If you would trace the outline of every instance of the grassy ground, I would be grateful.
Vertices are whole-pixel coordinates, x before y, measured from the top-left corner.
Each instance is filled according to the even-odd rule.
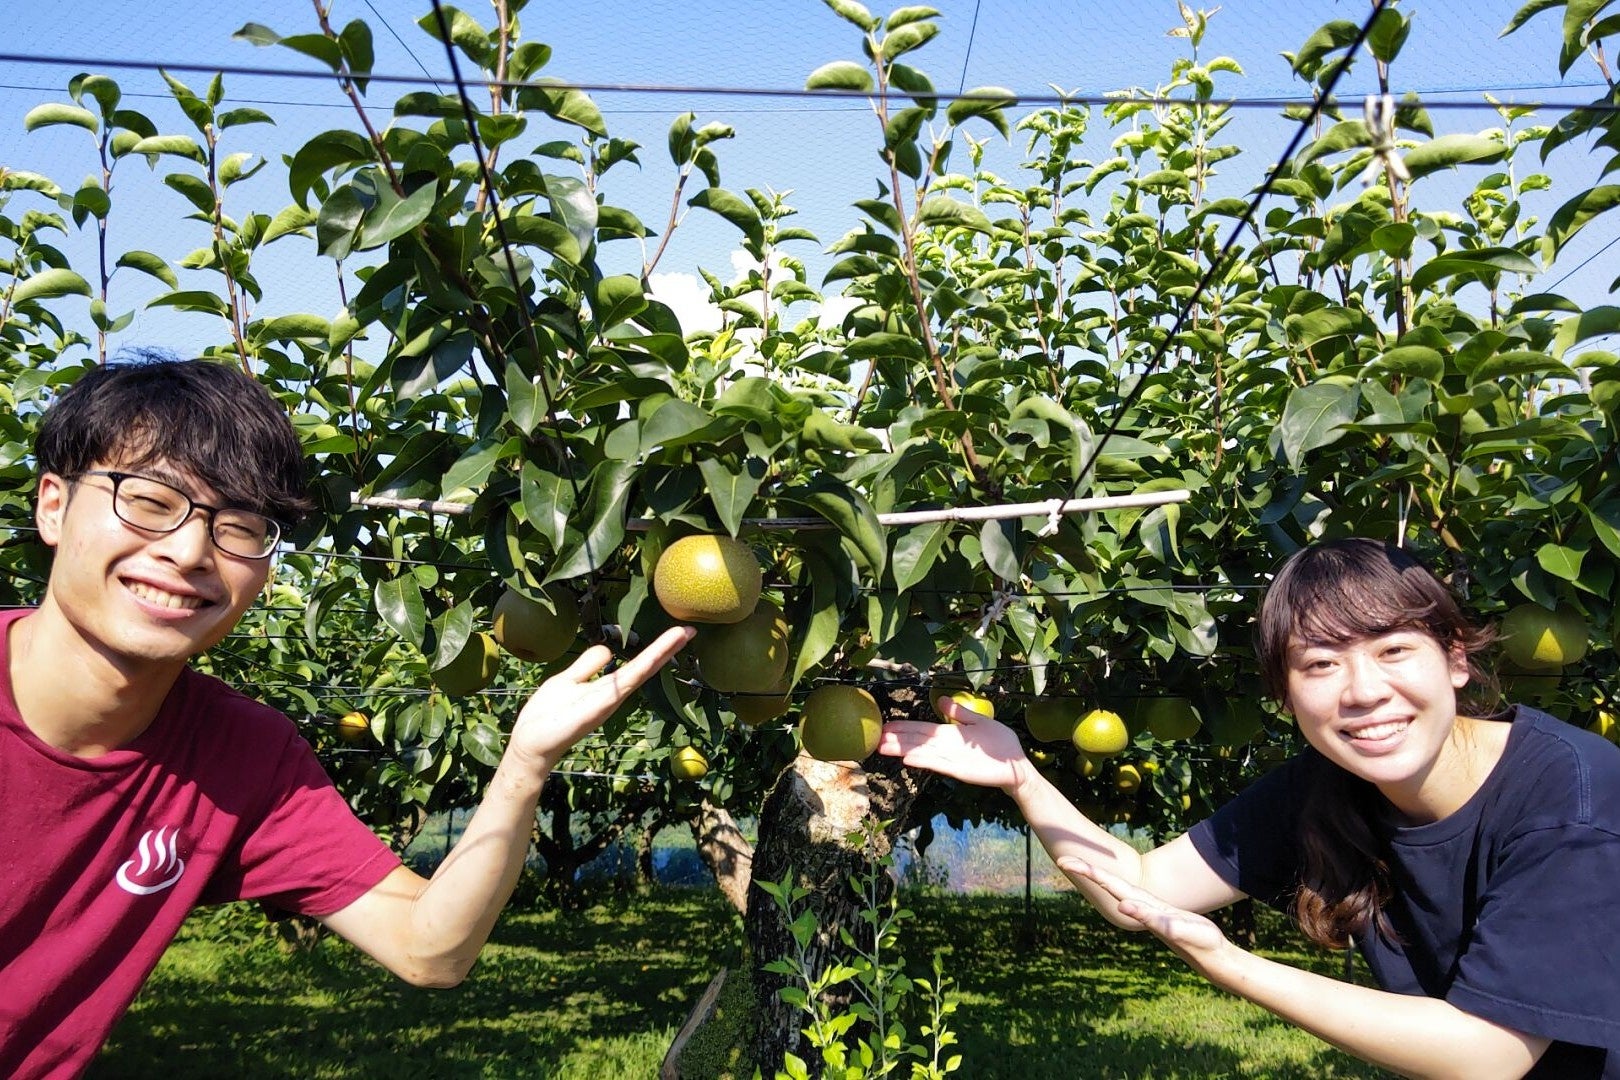
[[[640,897],[618,893],[581,912],[507,916],[471,979],[454,991],[422,991],[403,986],[340,942],[327,939],[313,953],[288,955],[254,928],[256,916],[236,911],[198,915],[171,949],[90,1074],[94,1077],[161,1077],[168,1080],[214,1077],[433,1077],[651,1078],[685,1013],[719,966],[736,967],[741,925],[712,889],[663,889]],[[954,1020],[965,1061],[960,1075],[977,1078],[1274,1078],[1381,1076],[1245,1004],[1211,990],[1151,941],[1114,931],[1071,896],[1037,897],[1033,935],[1026,934],[1021,898],[917,895],[906,900],[919,916],[908,925],[903,951],[921,974],[934,948],[942,949],[965,1002]],[[1332,972],[1337,961],[1287,952],[1275,955]],[[1286,933],[1270,921],[1263,924],[1263,950],[1286,942]]]

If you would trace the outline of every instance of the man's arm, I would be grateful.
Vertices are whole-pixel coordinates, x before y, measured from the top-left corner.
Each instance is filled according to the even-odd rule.
[[[544,683],[522,708],[504,754],[481,803],[457,844],[429,880],[401,866],[353,903],[321,919],[330,928],[413,985],[445,987],[459,983],[471,969],[515,885],[527,854],[540,792],[547,776],[577,741],[604,721],[636,688],[665,664],[693,636],[690,628],[674,628],[666,632],[634,658],[610,673],[602,674],[613,654],[603,646],[591,647],[568,670]]]
[[[1464,1011],[1441,999],[1398,994],[1347,983],[1260,957],[1231,944],[1214,924],[1200,915],[1180,909],[1100,867],[1065,858],[1061,868],[1077,881],[1111,893],[1124,916],[1130,917],[1166,942],[1183,960],[1217,986],[1250,1001],[1358,1058],[1408,1077],[1486,1080],[1523,1077],[1545,1052],[1551,1040],[1512,1030]]]

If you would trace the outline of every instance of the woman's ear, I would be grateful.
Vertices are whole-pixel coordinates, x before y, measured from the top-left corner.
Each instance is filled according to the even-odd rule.
[[[41,539],[47,546],[54,547],[59,543],[62,522],[69,498],[67,481],[57,474],[46,472],[41,475],[38,482],[35,511],[35,519]]]
[[[1447,649],[1448,668],[1454,688],[1460,690],[1471,681],[1471,672],[1467,650],[1459,643],[1453,643]]]

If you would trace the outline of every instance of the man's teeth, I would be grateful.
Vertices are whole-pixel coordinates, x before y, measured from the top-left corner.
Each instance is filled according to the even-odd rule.
[[[137,581],[129,586],[131,592],[144,601],[168,608],[193,610],[202,606],[204,602],[203,598],[196,596],[184,596],[167,592]]]
[[[1404,731],[1409,723],[1405,721],[1393,721],[1354,729],[1346,732],[1347,737],[1360,740],[1379,740],[1387,738]]]

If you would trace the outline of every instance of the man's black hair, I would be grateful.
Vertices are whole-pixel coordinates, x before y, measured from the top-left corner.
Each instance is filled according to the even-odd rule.
[[[43,418],[35,443],[38,470],[69,478],[98,467],[138,472],[157,463],[194,478],[219,492],[226,504],[263,513],[290,526],[295,524],[314,506],[306,492],[305,463],[300,444],[284,409],[257,380],[229,364],[205,360],[162,359],[104,364],[87,371],[54,402]]]

